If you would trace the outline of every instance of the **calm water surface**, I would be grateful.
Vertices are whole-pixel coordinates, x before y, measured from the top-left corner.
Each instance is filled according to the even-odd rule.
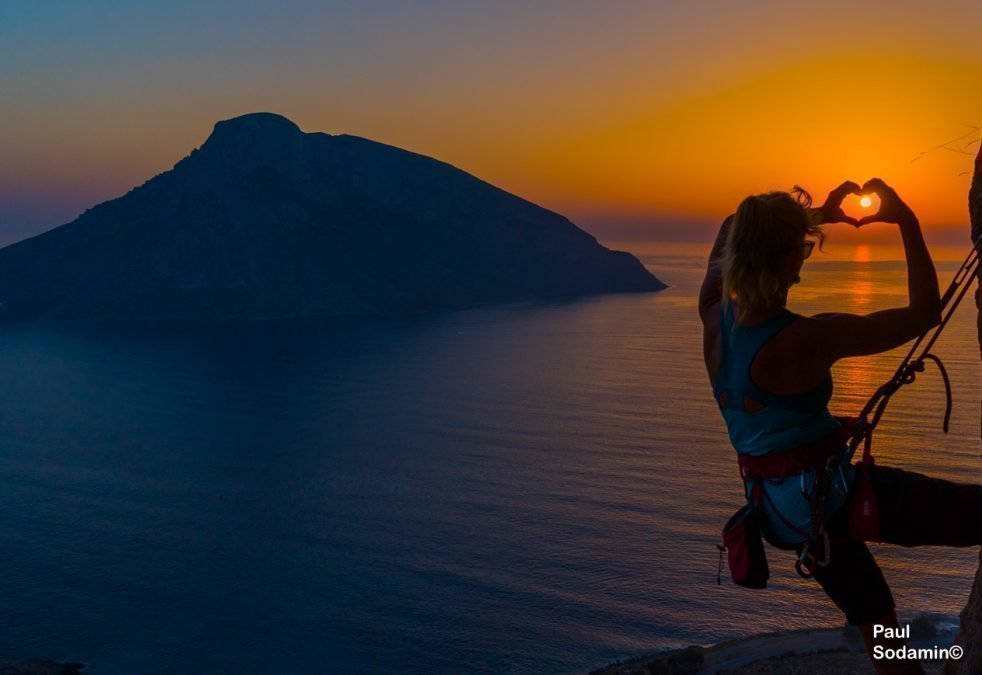
[[[0,661],[37,656],[85,661],[91,673],[458,672],[560,673],[585,671],[619,657],[688,643],[708,643],[760,631],[842,623],[816,585],[796,578],[787,553],[771,550],[772,589],[761,594],[715,583],[717,532],[742,498],[735,462],[703,371],[694,297],[702,271],[704,247],[660,247],[643,261],[673,287],[666,292],[452,313],[412,320],[326,323],[4,325],[0,336]],[[966,306],[938,348],[950,367],[956,396],[951,434],[941,434],[941,379],[931,371],[895,399],[878,440],[879,461],[962,481],[982,481],[979,436],[980,377],[972,314]],[[902,611],[956,614],[968,593],[978,551],[880,547],[876,550]],[[903,301],[903,268],[896,261],[861,262],[835,255],[811,260],[791,305],[796,311],[868,311]],[[845,363],[837,372],[835,410],[852,413],[897,362],[894,355]],[[939,265],[945,283],[955,265]]]

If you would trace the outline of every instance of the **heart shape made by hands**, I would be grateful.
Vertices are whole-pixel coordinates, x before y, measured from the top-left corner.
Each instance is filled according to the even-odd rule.
[[[875,222],[879,216],[882,203],[878,188],[889,189],[878,179],[872,179],[861,186],[853,181],[846,181],[830,192],[828,198],[820,208],[825,223],[839,222],[845,222],[859,228],[864,223]]]
[[[880,206],[880,197],[874,192],[870,191],[865,193],[851,193],[844,198],[841,205],[842,210],[845,215],[858,220],[864,217],[871,216],[878,213]]]

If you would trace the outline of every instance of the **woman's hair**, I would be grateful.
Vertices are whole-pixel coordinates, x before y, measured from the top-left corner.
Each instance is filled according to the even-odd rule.
[[[739,300],[736,322],[743,320],[752,308],[766,306],[779,300],[785,288],[781,275],[783,264],[782,257],[791,253],[802,243],[806,235],[818,237],[820,249],[826,237],[820,226],[818,214],[810,209],[812,201],[810,195],[800,187],[794,186],[790,192],[775,191],[748,197],[741,202],[729,227],[721,263],[724,301]]]

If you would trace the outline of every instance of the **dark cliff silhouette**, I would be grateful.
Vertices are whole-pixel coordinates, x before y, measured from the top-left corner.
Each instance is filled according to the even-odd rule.
[[[960,660],[949,660],[944,671],[945,675],[977,675],[982,672],[982,551],[980,551],[979,565],[969,599],[960,616],[960,633],[955,642],[966,650],[963,656]],[[980,145],[975,162],[974,174],[969,193],[969,209],[971,224],[971,240],[977,243],[982,235],[982,145]],[[978,310],[977,320],[980,357],[982,357],[982,270],[979,271],[979,282],[975,297]]]
[[[359,137],[302,132],[291,120],[269,113],[254,113],[217,123],[207,142],[168,170],[118,198],[91,208],[73,222],[0,250],[0,300],[5,318],[271,318],[406,313],[466,307],[490,303],[607,292],[652,291],[665,287],[630,254],[609,250],[565,218],[497,188],[443,162]]]

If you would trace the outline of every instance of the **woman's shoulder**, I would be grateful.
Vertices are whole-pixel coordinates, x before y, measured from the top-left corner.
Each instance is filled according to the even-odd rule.
[[[776,333],[773,339],[766,344],[753,364],[754,379],[760,378],[762,383],[768,381],[782,392],[793,391],[798,392],[809,389],[820,384],[828,374],[828,364],[822,356],[821,341],[822,332],[815,327],[820,320],[812,316],[808,316],[788,311],[788,324]]]

